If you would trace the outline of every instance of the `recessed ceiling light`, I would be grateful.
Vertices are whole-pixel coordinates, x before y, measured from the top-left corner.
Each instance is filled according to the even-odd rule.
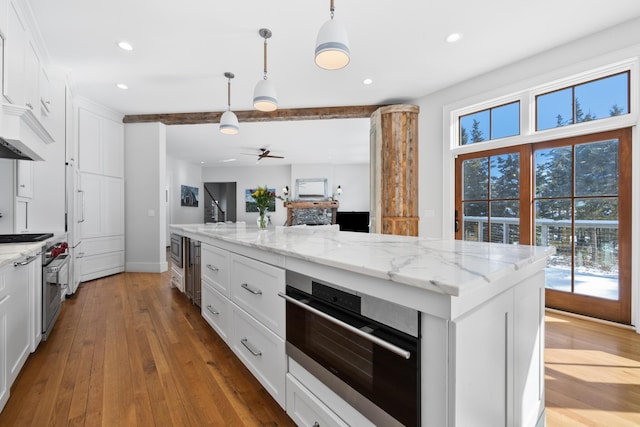
[[[122,83],[118,83],[117,85],[116,83],[116,87],[120,88],[118,89],[127,90],[128,88],[128,86],[127,85]]]
[[[132,51],[133,49],[133,47],[129,42],[125,41],[120,41],[119,43],[118,41],[118,46],[123,50],[128,51]]]
[[[370,78],[366,78],[361,82],[365,85],[371,85],[373,82],[374,81]]]
[[[229,162],[233,162],[237,160],[236,158],[228,158],[230,159],[225,159],[220,162],[226,163]]]
[[[453,43],[459,41],[462,37],[463,36],[459,33],[453,33],[449,35],[448,35],[445,40],[449,43]]]

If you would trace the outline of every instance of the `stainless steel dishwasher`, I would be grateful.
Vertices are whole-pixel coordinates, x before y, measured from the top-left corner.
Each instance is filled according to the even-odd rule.
[[[185,242],[187,250],[185,272],[186,277],[185,286],[185,293],[188,299],[199,308],[201,304],[201,242],[186,237]]]

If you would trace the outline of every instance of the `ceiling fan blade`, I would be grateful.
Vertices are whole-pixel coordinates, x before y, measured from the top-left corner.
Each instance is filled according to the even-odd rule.
[[[282,159],[286,158],[282,156],[271,155],[267,155],[262,157],[276,158],[280,158]]]

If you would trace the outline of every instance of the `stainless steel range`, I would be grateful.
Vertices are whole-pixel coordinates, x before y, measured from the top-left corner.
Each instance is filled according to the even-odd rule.
[[[56,321],[61,309],[61,290],[63,286],[68,286],[69,280],[69,259],[68,246],[67,242],[56,242],[51,244],[44,250],[42,263],[43,267],[42,276],[42,322],[43,340],[46,340],[50,334]]]

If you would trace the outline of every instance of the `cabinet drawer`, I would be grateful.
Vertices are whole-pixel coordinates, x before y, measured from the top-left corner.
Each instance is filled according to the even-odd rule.
[[[124,236],[113,236],[115,237],[97,238],[85,239],[83,241],[84,257],[89,256],[109,253],[121,251],[124,251]]]
[[[229,343],[229,323],[230,309],[231,305],[228,299],[215,290],[213,286],[203,279],[202,282],[202,290],[201,313],[203,317],[225,342]]]
[[[202,277],[210,281],[214,288],[227,297],[229,296],[229,252],[222,250],[210,245],[203,243],[201,246],[201,271]]]
[[[285,275],[284,270],[258,261],[231,253],[230,263],[231,281],[231,300],[237,304],[280,337],[284,337],[285,325],[285,302],[277,293],[285,291]]]
[[[179,270],[172,266],[171,271],[171,287],[174,287],[178,289],[182,292],[184,293],[184,279],[183,275]]]
[[[284,341],[236,306],[232,306],[232,328],[231,337],[232,341],[231,348],[238,357],[279,404],[284,408],[286,403],[285,386],[286,358]]]
[[[297,425],[304,426],[331,426],[348,427],[348,425],[342,420],[291,375],[287,375],[286,379],[287,413]]]

